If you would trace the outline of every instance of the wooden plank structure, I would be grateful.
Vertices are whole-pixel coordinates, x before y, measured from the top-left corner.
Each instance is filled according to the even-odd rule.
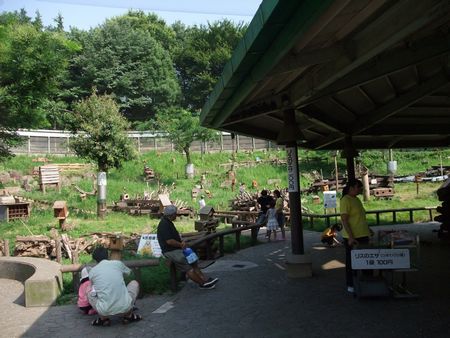
[[[59,167],[56,165],[48,165],[44,166],[40,166],[39,169],[39,181],[40,187],[44,194],[46,191],[46,185],[56,185],[58,189],[59,192],[61,192],[61,185],[60,180]]]

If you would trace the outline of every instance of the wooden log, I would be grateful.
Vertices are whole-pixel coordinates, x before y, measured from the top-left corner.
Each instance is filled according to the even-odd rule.
[[[70,260],[72,261],[72,250],[70,246],[69,240],[67,234],[63,234],[61,237],[61,238],[63,245],[64,249],[65,249]]]
[[[159,266],[159,259],[143,259],[139,260],[132,260],[122,261],[125,265],[131,269],[134,268],[139,268],[153,266]],[[61,268],[61,273],[76,272],[80,272],[84,266],[94,266],[97,264],[81,264],[77,263],[79,264],[74,264],[62,265]]]
[[[60,263],[61,263],[62,259],[61,244],[61,240],[59,237],[55,239],[56,257],[57,262]]]
[[[51,241],[49,237],[42,235],[35,235],[33,236],[16,236],[16,242],[43,242],[50,243],[50,241]]]

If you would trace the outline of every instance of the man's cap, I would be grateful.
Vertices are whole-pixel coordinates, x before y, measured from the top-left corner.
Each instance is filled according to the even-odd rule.
[[[177,211],[177,207],[174,205],[169,205],[164,208],[164,213],[163,211],[164,216],[171,216],[176,215]]]

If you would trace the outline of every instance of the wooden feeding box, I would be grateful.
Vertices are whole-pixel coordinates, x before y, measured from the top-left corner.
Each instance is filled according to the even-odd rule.
[[[372,190],[374,196],[380,198],[389,198],[394,196],[394,190],[391,188],[377,188]]]
[[[110,251],[110,259],[113,260],[121,260],[122,256],[122,252],[124,245],[123,237],[119,234],[115,234],[117,235],[112,235],[108,236],[109,240],[109,243],[108,247]]]
[[[210,206],[206,206],[202,208],[201,208],[199,212],[200,220],[195,221],[195,230],[200,231],[206,231],[210,232],[215,230],[218,225],[219,221],[219,219],[213,217],[214,213],[214,209]]]
[[[199,211],[200,220],[210,220],[213,216],[215,211],[214,210],[211,206],[203,206]]]
[[[66,201],[55,201],[53,205],[54,215],[54,217],[60,220],[63,220],[67,218],[69,214],[69,210],[68,212]]]
[[[11,220],[19,219],[28,218],[30,214],[30,203],[26,202],[19,202],[21,203],[1,204],[0,205],[0,221],[4,221],[8,222]]]

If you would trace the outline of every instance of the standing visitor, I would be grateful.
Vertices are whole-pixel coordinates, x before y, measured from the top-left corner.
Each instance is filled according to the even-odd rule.
[[[276,240],[277,235],[276,233],[278,228],[278,224],[275,206],[275,202],[273,199],[270,203],[269,207],[266,214],[267,218],[267,235],[269,243],[271,240],[271,234],[273,234],[273,239]]]
[[[200,210],[207,205],[206,204],[203,194],[202,196],[201,194],[201,197],[199,201],[199,208]]]
[[[342,234],[344,241],[346,256],[346,283],[348,292],[353,293],[354,289],[353,277],[354,273],[351,267],[351,251],[355,245],[368,244],[369,242],[369,237],[372,233],[367,223],[365,210],[360,200],[356,195],[361,194],[363,185],[361,181],[356,179],[349,180],[343,190],[343,195],[340,201],[340,212],[343,229]]]
[[[273,195],[274,193],[275,201],[275,207],[278,224],[281,231],[283,241],[284,240],[286,239],[285,234],[285,230],[284,226],[285,222],[285,216],[283,212],[284,201],[279,190],[274,190]]]

